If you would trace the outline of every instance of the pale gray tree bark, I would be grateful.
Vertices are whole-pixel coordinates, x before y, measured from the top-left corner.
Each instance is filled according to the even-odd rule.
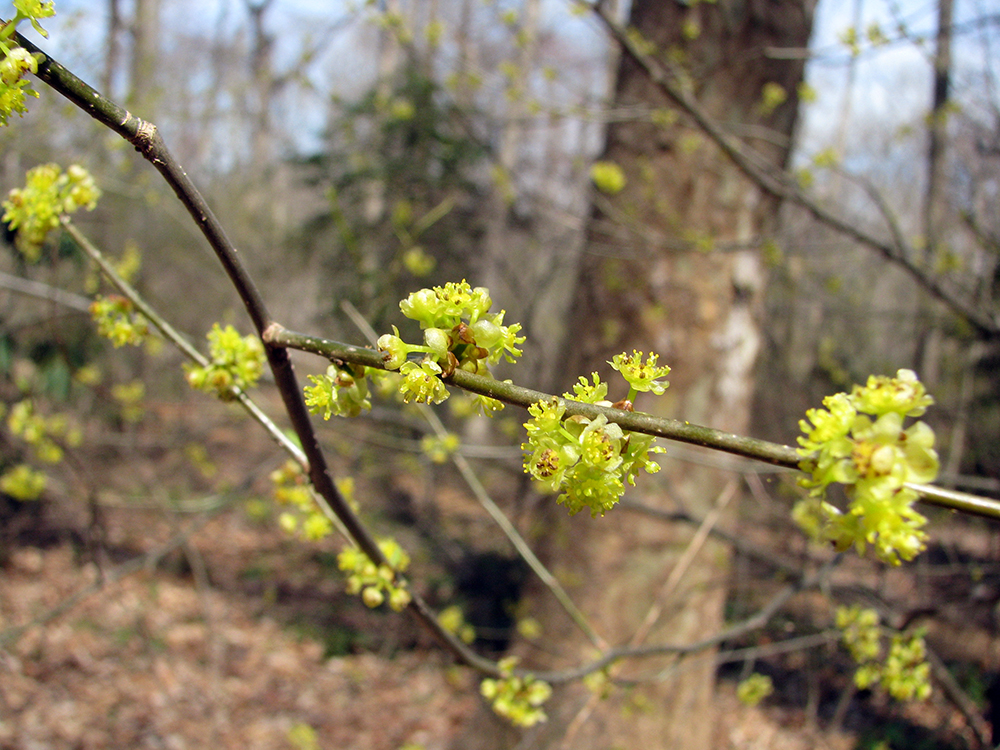
[[[132,45],[131,55],[129,59],[129,76],[127,101],[129,106],[141,110],[139,115],[150,120],[156,116],[150,109],[155,106],[158,95],[156,87],[156,66],[159,59],[160,21],[160,0],[135,0],[131,27]]]
[[[952,59],[951,50],[952,42],[953,0],[938,0],[938,25],[932,75],[932,104],[929,116],[927,159],[927,178],[923,207],[923,224],[924,240],[922,264],[931,275],[941,255],[947,251],[944,241],[948,211],[947,182],[947,131],[949,116],[949,95]],[[940,382],[944,340],[940,319],[933,301],[922,299],[918,311],[918,319],[921,323],[917,346],[917,360],[915,364],[923,381],[932,389]]]

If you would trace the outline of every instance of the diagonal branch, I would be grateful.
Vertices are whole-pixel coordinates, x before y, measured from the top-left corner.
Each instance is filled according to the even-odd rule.
[[[647,75],[652,82],[684,111],[694,122],[731,160],[740,170],[763,190],[774,197],[788,201],[805,209],[817,220],[838,232],[875,251],[907,273],[915,282],[970,324],[982,338],[1000,338],[1000,315],[990,314],[949,288],[913,260],[915,253],[898,236],[887,242],[837,215],[801,189],[794,177],[785,170],[771,166],[750,148],[723,128],[682,84],[673,66],[646,53],[599,1],[593,4],[580,0],[571,0],[576,4],[581,4],[592,10],[622,49]]]
[[[462,389],[527,409],[531,405],[556,399],[566,405],[566,415],[579,415],[592,419],[602,416],[628,430],[738,455],[790,469],[798,469],[800,459],[795,448],[755,438],[738,435],[688,422],[575,401],[457,369],[444,381]],[[320,355],[331,360],[384,369],[382,356],[376,351],[290,331],[275,323],[265,333],[264,339],[274,346],[284,346]],[[940,507],[1000,520],[1000,501],[931,485],[908,484],[907,487],[919,493],[923,501]]]
[[[376,564],[388,564],[376,541],[334,485],[286,350],[294,347],[346,362],[381,368],[381,356],[370,350],[288,332],[271,319],[260,293],[218,220],[179,163],[173,158],[154,124],[142,120],[102,95],[19,35],[17,42],[40,57],[38,77],[111,130],[125,138],[161,173],[209,242],[236,289],[259,335],[264,341],[267,358],[287,412],[302,445],[313,486],[335,512],[359,546]],[[601,414],[625,428],[750,457],[794,469],[800,461],[793,448],[677,421],[566,400],[567,412],[594,418]],[[553,682],[564,682],[600,669],[620,659],[667,653],[684,654],[702,650],[760,627],[797,591],[815,585],[827,570],[789,587],[749,620],[698,643],[679,646],[666,645],[613,649],[591,664],[548,676]],[[689,113],[704,120],[706,130],[748,174],[774,195],[808,201],[783,171],[775,174],[715,125],[691,99]],[[502,676],[497,664],[475,653],[441,626],[430,607],[414,592],[409,609],[449,651],[466,664],[487,675]],[[522,407],[557,397],[457,370],[447,379],[448,383]],[[1000,519],[1000,502],[931,487],[915,487],[927,500],[943,506]],[[985,335],[996,335],[1000,327],[995,320],[967,318]],[[844,223],[844,231],[878,249],[877,242]],[[655,61],[648,61],[651,71],[657,71],[667,88],[674,82]],[[621,41],[628,54],[638,55],[623,35]],[[898,249],[887,244],[882,251],[895,256]],[[677,95],[687,99],[687,94],[677,87]],[[948,302],[943,289],[937,296]],[[924,278],[924,286],[936,283]],[[914,268],[918,280],[924,277]]]
[[[88,313],[90,308],[91,299],[40,282],[0,272],[0,287],[16,293],[32,297],[61,305],[77,312]]]
[[[656,644],[645,646],[618,647],[610,650],[588,664],[556,672],[536,673],[536,677],[552,684],[570,682],[606,668],[621,660],[665,655],[686,656],[705,651],[728,641],[734,640],[761,629],[783,608],[794,595],[821,585],[842,559],[839,553],[813,574],[802,576],[799,581],[788,584],[778,592],[760,609],[748,618],[726,629],[690,644]]]
[[[607,642],[600,636],[557,579],[545,566],[487,491],[465,456],[456,452],[451,454],[451,460],[480,504],[501,530],[524,561],[550,591],[576,626],[583,632],[595,647],[600,650],[607,648]],[[355,324],[371,342],[376,342],[378,335],[358,310],[348,302],[344,302],[342,307]],[[419,404],[421,414],[438,438],[442,439],[447,436],[447,429],[435,411],[429,405]]]
[[[174,192],[209,243],[238,293],[258,333],[264,341],[267,359],[285,408],[306,458],[313,487],[332,509],[362,551],[376,564],[392,568],[373,536],[335,486],[308,412],[286,348],[270,344],[263,334],[272,322],[262,296],[230,239],[200,192],[167,147],[156,126],[137,117],[87,84],[24,37],[15,33],[15,41],[39,59],[37,77],[91,116],[132,144],[141,155],[154,166]],[[497,664],[472,651],[454,635],[441,626],[432,610],[415,592],[411,592],[412,599],[408,609],[442,645],[463,662],[488,675],[501,677]]]
[[[153,308],[146,301],[116,270],[107,260],[101,252],[72,222],[67,216],[62,216],[60,222],[64,229],[81,249],[100,267],[102,272],[121,293],[132,302],[135,306],[160,332],[168,340],[186,356],[202,368],[211,363],[181,334]],[[272,437],[285,450],[305,468],[306,458],[302,451],[260,408],[244,390],[237,389],[236,400]]]

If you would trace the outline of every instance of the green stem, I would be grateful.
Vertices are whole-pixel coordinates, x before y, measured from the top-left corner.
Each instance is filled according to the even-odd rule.
[[[638,412],[632,412],[559,398],[566,407],[566,416],[580,415],[592,420],[600,415],[628,430],[709,448],[798,471],[801,459],[795,448],[750,437],[737,435],[712,428]],[[264,339],[272,344],[314,353],[332,360],[348,362],[383,369],[381,357],[377,352],[326,339],[292,332],[274,323]],[[506,403],[526,408],[540,401],[549,401],[556,396],[456,369],[445,381],[468,391],[491,397]],[[1000,501],[929,485],[907,484],[927,503],[948,509],[1000,520]]]
[[[290,422],[297,435],[307,462],[310,480],[315,491],[323,498],[358,545],[372,561],[379,565],[388,564],[375,539],[335,486],[287,352],[284,348],[268,343],[265,332],[273,323],[259,290],[243,263],[240,255],[206,201],[183,168],[170,152],[155,125],[139,118],[89,85],[15,31],[14,40],[33,54],[40,55],[37,77],[100,123],[125,139],[157,170],[173,191],[212,248],[218,260],[229,277],[257,331],[264,341],[267,359]],[[478,655],[441,626],[432,610],[414,593],[409,609],[440,643],[463,662],[488,675],[499,676],[499,670],[495,663]]]
[[[212,363],[196,349],[153,308],[149,305],[136,289],[127,282],[107,260],[98,248],[64,215],[59,218],[64,229],[83,251],[96,263],[111,282],[179,351],[201,367],[207,367]],[[303,451],[252,399],[244,390],[233,387],[237,401],[295,461],[308,471],[308,461]],[[353,544],[353,539],[328,502],[318,493],[313,491],[312,496],[317,505],[342,536]]]
[[[101,252],[72,222],[67,216],[61,216],[60,220],[62,227],[76,243],[100,268],[103,273],[120,292],[133,303],[136,307],[166,339],[172,343],[186,356],[201,367],[208,367],[211,363],[192,344],[154,309],[145,300],[138,291],[125,280],[108,261]],[[296,443],[289,438],[255,403],[245,391],[234,389],[239,403],[272,437],[279,445],[304,467],[307,466],[305,455]]]
[[[491,517],[535,574],[550,591],[571,619],[597,649],[604,650],[608,647],[606,641],[600,636],[555,577],[534,553],[526,541],[491,497],[465,456],[453,452],[451,460],[483,508]],[[438,438],[446,437],[448,432],[438,415],[431,407],[420,403],[420,412]],[[353,306],[345,303],[346,312],[371,342],[377,340],[377,336],[368,323]]]
[[[27,17],[18,12],[12,20],[3,23],[2,27],[0,27],[0,42],[9,39],[16,29],[17,26],[21,21],[26,19]],[[9,52],[9,48],[4,45],[5,52]]]

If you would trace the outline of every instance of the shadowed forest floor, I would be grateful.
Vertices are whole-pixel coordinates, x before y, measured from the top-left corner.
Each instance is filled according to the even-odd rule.
[[[477,678],[468,670],[455,666],[407,616],[368,610],[344,592],[335,557],[339,544],[334,538],[308,545],[285,536],[259,499],[267,494],[267,472],[281,461],[266,439],[248,440],[242,430],[221,423],[205,425],[209,458],[218,465],[212,481],[237,486],[242,476],[256,476],[248,488],[208,514],[167,512],[144,504],[111,477],[88,505],[55,502],[18,509],[5,519],[6,542],[0,558],[0,638],[13,627],[29,624],[104,579],[104,587],[0,649],[0,749],[89,748],[349,748],[357,750],[444,750],[479,705]],[[715,748],[777,750],[873,748],[888,735],[895,750],[923,747],[977,747],[963,716],[937,691],[926,703],[901,708],[873,695],[840,715],[833,730],[829,717],[848,690],[849,674],[832,649],[817,656],[791,655],[753,666],[774,676],[777,693],[755,709],[741,705],[734,695],[740,668],[721,670]],[[931,629],[931,643],[954,644],[944,658],[970,660],[974,669],[967,691],[981,699],[985,673],[1000,662],[995,623],[1000,577],[989,530],[938,529],[935,534],[943,543],[905,577],[876,574],[868,563],[854,560],[838,573],[837,585],[866,585],[899,599],[934,600],[944,624]],[[734,607],[750,610],[782,583],[772,572],[734,565]],[[136,465],[134,476],[152,488],[158,475],[176,476],[182,469],[181,448],[157,452],[159,467]],[[790,553],[786,532],[760,524],[744,537],[780,556]],[[414,562],[424,570],[417,583],[448,591],[447,574],[419,551]],[[804,597],[788,617],[817,617],[823,605]],[[458,526],[472,527],[458,501],[447,513]],[[785,619],[759,641],[735,646],[760,644],[789,625]],[[111,469],[118,451],[97,449]],[[138,560],[135,572],[118,579],[123,564]],[[212,484],[178,493],[188,498]]]
[[[467,670],[448,665],[445,657],[435,649],[325,657],[323,641],[305,634],[309,624],[283,624],[266,612],[269,593],[218,585],[200,588],[194,580],[159,569],[140,573],[112,586],[46,626],[31,628],[14,648],[0,657],[1,748],[275,748],[355,748],[359,750],[398,750],[405,747],[443,750],[479,701],[474,678]],[[78,567],[70,544],[60,544],[44,550],[28,547],[14,551],[0,579],[4,624],[23,622],[96,579],[95,566]],[[837,750],[854,746],[849,736],[803,730],[801,718],[780,709],[745,708],[736,700],[733,685],[724,683],[719,695],[721,722],[716,748],[794,750],[825,746]],[[261,546],[283,544],[266,533],[238,533],[230,519],[220,519],[192,537],[191,547],[206,546],[225,532],[230,559],[261,551]],[[338,598],[340,583],[330,575],[314,591]],[[206,554],[205,562],[213,578],[223,576],[218,563]],[[297,569],[300,586],[310,572]]]

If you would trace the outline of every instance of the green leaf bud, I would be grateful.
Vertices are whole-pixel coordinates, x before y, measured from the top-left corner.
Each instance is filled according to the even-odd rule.
[[[411,347],[399,338],[398,333],[394,327],[397,335],[385,334],[378,339],[377,344],[378,351],[382,353],[383,362],[386,367],[391,370],[398,370],[406,360]]]

